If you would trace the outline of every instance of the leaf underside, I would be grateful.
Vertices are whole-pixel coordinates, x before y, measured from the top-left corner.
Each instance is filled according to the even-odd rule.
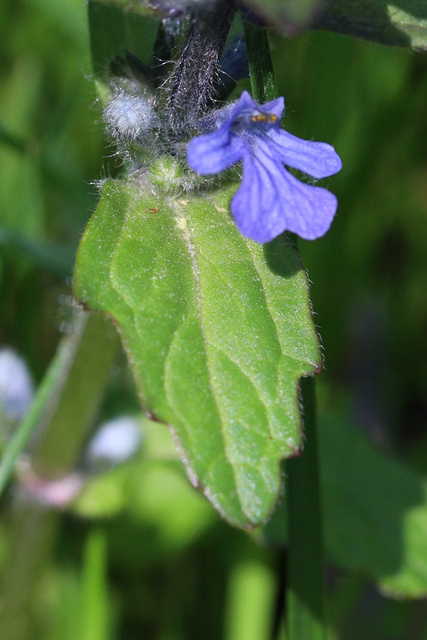
[[[388,45],[408,47],[421,51],[427,51],[427,0],[246,0],[245,5],[274,27],[286,35],[297,35],[303,30],[309,28],[321,29],[354,36]],[[149,8],[150,4],[144,0],[98,0],[90,5],[108,5],[129,13],[133,12],[151,19],[161,14]],[[182,2],[183,7],[187,6],[188,2]]]
[[[386,0],[332,0],[321,13],[317,16],[315,24],[316,28],[347,34],[388,45],[410,47],[419,51],[427,51],[427,0],[396,0],[390,2]]]
[[[318,340],[311,316],[307,277],[299,258],[287,239],[281,238],[263,247],[241,236],[228,214],[229,202],[236,186],[204,196],[164,194],[143,176],[137,181],[106,181],[100,203],[87,229],[79,249],[75,277],[75,292],[78,299],[91,309],[106,312],[117,322],[134,374],[143,406],[157,419],[168,424],[173,433],[192,484],[201,489],[219,512],[231,523],[244,527],[253,527],[263,522],[271,515],[281,491],[280,459],[297,454],[302,443],[298,387],[299,378],[319,371],[321,363]]]

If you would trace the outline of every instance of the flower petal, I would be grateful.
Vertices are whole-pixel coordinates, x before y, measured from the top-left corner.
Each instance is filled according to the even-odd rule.
[[[235,106],[235,103],[230,103],[219,109],[208,114],[196,122],[197,129],[201,134],[205,134],[210,133],[219,129],[229,120],[228,126],[232,125],[231,124],[230,116]]]
[[[276,115],[277,119],[277,127],[279,127],[283,112],[285,108],[285,102],[283,97],[279,97],[259,107],[262,112],[270,113]]]
[[[309,185],[298,180],[295,177],[284,170],[287,177],[287,183],[289,188],[288,199],[285,206],[292,211],[288,217],[287,230],[298,235],[303,239],[308,240],[314,240],[321,237],[326,234],[330,227],[337,210],[338,204],[336,196],[325,188]]]
[[[300,170],[318,179],[335,174],[342,168],[341,160],[333,148],[325,143],[302,140],[280,129],[280,121],[284,108],[284,98],[279,98],[259,106],[245,90],[237,103],[211,114],[203,120],[203,131],[216,126],[218,130],[197,137],[190,142],[187,153],[187,159],[190,166],[200,174],[218,173],[241,159],[243,163],[242,183],[231,202],[230,208],[238,227],[243,234],[260,243],[268,242],[286,230],[296,233],[305,239],[312,240],[322,236],[328,230],[337,209],[337,198],[326,189],[302,183],[289,173],[283,165]],[[262,113],[277,116],[264,118]]]
[[[279,128],[271,128],[266,135],[265,141],[269,146],[270,153],[274,154],[278,157],[288,166],[299,170],[317,179],[319,179],[333,175],[342,169],[342,163],[340,158],[331,145],[326,143],[303,140]]]
[[[326,189],[302,183],[260,149],[255,153],[247,151],[243,159],[243,177],[241,185],[231,202],[231,212],[240,231],[248,237],[260,243],[264,243],[272,240],[286,230],[296,233],[304,239],[312,240],[324,235],[329,228],[337,208],[337,198]]]
[[[257,111],[260,109],[259,105],[255,102],[249,92],[245,90],[242,93],[239,99],[235,104],[233,110],[231,114],[231,119],[233,119],[237,116],[243,111],[249,110],[253,110]]]
[[[268,242],[283,232],[286,228],[286,217],[281,215],[279,203],[281,198],[279,165],[271,162],[267,169],[259,163],[251,152],[247,151],[243,158],[243,175],[241,185],[231,202],[230,208],[237,226],[242,234],[260,243]]]
[[[208,134],[202,135],[192,139],[187,148],[187,162],[193,170],[203,175],[216,174],[221,172],[237,162],[241,159],[245,144],[242,139],[234,136],[229,131],[230,126],[228,121],[218,130]]]

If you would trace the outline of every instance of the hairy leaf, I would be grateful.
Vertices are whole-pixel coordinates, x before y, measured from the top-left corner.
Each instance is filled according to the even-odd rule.
[[[228,214],[229,201],[237,186],[205,196],[175,196],[162,193],[144,177],[137,183],[108,181],[104,186],[100,204],[90,223],[80,246],[75,277],[75,295],[89,307],[107,312],[118,323],[144,405],[153,416],[169,425],[174,434],[190,479],[229,521],[240,526],[255,526],[270,516],[280,493],[281,479],[279,461],[298,452],[301,446],[301,430],[298,391],[298,378],[317,372],[321,363],[317,337],[312,323],[306,274],[296,253],[284,237],[263,247],[241,237]]]

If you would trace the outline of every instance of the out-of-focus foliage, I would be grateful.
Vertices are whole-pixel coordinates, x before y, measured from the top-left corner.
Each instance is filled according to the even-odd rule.
[[[297,36],[305,29],[313,28],[332,31],[341,34],[347,34],[388,45],[408,47],[421,51],[427,51],[427,0],[400,0],[392,2],[385,0],[242,0],[242,4],[252,11],[257,20],[262,20],[278,29],[286,36]],[[99,3],[141,15],[153,17],[157,15],[171,17],[177,16],[203,4],[203,0],[98,0]]]
[[[423,478],[405,465],[400,464],[390,456],[374,448],[360,428],[346,423],[342,416],[338,420],[329,412],[319,420],[319,429],[321,460],[321,479],[325,545],[328,558],[339,567],[374,578],[382,592],[398,598],[407,597],[425,597],[427,590],[427,543],[425,532],[427,521],[427,483]],[[285,543],[287,536],[286,510],[282,504],[270,522],[255,533],[268,544]]]
[[[301,250],[312,281],[312,298],[325,349],[326,368],[318,380],[320,403],[325,421],[334,413],[334,430],[350,421],[365,432],[374,444],[424,475],[427,470],[427,380],[425,375],[427,311],[427,146],[427,63],[422,56],[320,31],[292,41],[275,40],[274,57],[280,91],[287,98],[286,128],[299,136],[332,142],[344,160],[344,171],[333,181],[341,206],[329,234],[315,243],[301,243]],[[38,506],[15,487],[3,501],[0,530],[2,640],[103,640],[118,638],[212,639],[267,638],[277,581],[272,562],[278,563],[276,551],[258,547],[246,534],[227,527],[185,480],[181,469],[170,462],[169,441],[156,443],[156,459],[150,447],[156,438],[162,441],[163,426],[154,424],[149,427],[156,434],[129,467],[143,466],[139,482],[123,467],[110,472],[111,490],[105,499],[94,485],[79,500],[72,515]],[[69,288],[63,277],[72,271],[64,263],[63,246],[72,257],[90,212],[96,207],[96,191],[89,182],[113,171],[115,162],[103,148],[102,128],[93,122],[101,119],[92,85],[85,8],[78,0],[20,0],[0,6],[0,168],[0,340],[23,354],[36,380],[40,380],[62,331],[68,331]],[[363,574],[347,574],[331,565],[329,602],[332,632],[346,640],[423,637],[427,616],[426,602],[387,600],[374,590],[372,581]],[[121,363],[113,373],[110,391],[97,422],[138,408],[126,368]],[[418,500],[400,506],[403,555],[404,521]],[[386,579],[392,580],[394,567],[388,567]],[[264,600],[259,607],[261,582]]]
[[[104,146],[102,128],[93,124],[98,116],[94,110],[95,92],[89,77],[91,70],[89,55],[85,11],[78,0],[64,0],[59,8],[54,2],[30,1],[2,4],[0,11],[1,60],[0,71],[0,167],[2,178],[0,186],[0,258],[1,316],[0,339],[6,344],[12,344],[24,353],[37,377],[41,375],[58,339],[57,326],[68,314],[66,295],[70,291],[63,279],[71,275],[77,243],[96,199],[96,189],[89,184],[101,171],[101,158]],[[61,306],[56,305],[56,297],[62,293]]]
[[[427,0],[395,0],[391,2],[384,0],[330,0],[315,18],[316,27],[340,33],[348,34],[389,45],[408,47],[425,52],[427,48]]]

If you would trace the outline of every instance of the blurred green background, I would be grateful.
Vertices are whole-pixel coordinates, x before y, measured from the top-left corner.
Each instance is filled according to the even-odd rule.
[[[301,251],[310,276],[313,305],[325,352],[325,370],[317,380],[321,419],[344,431],[351,422],[377,450],[404,463],[419,476],[427,471],[427,377],[424,370],[427,357],[427,57],[319,31],[287,42],[273,35],[273,55],[280,92],[286,98],[286,129],[302,137],[333,143],[343,160],[344,170],[326,184],[339,196],[339,210],[328,236],[313,243],[301,242]],[[97,423],[124,412],[138,414],[144,443],[135,459],[95,479],[74,505],[58,511],[36,503],[14,485],[3,499],[0,524],[0,583],[2,640],[134,640],[142,638],[165,640],[261,640],[273,637],[275,612],[280,609],[284,551],[257,544],[250,535],[229,528],[188,483],[164,426],[149,423],[139,415],[134,391],[124,359],[116,367]],[[94,181],[117,170],[113,149],[105,144],[101,113],[91,76],[86,5],[78,0],[18,0],[0,5],[0,343],[23,355],[37,384],[41,379],[72,314],[71,279],[75,250],[98,197]],[[327,575],[331,639],[427,639],[427,606],[424,599],[403,600],[382,596],[368,572],[348,572],[331,562]],[[7,442],[7,428],[2,426],[1,440]]]

